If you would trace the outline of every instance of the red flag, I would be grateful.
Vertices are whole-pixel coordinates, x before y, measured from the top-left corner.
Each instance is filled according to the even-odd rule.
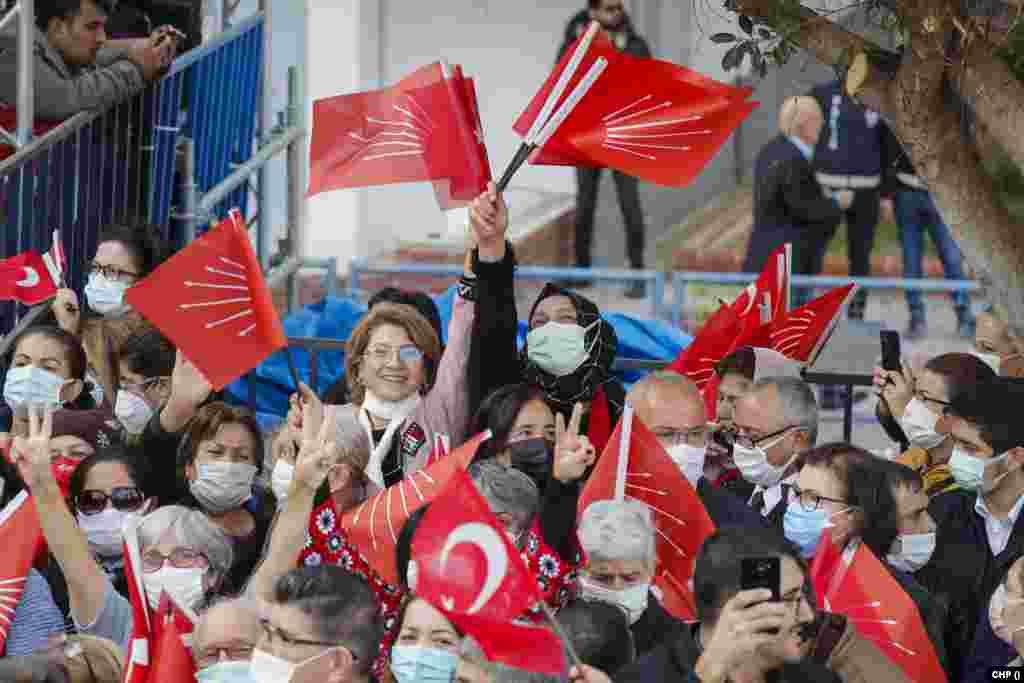
[[[915,603],[866,545],[858,543],[840,553],[834,546],[830,534],[822,534],[811,571],[819,605],[828,611],[845,615],[863,637],[875,643],[885,655],[905,673],[909,680],[919,683],[943,682],[947,680]],[[825,555],[825,560],[819,562],[816,555]]]
[[[685,375],[695,382],[704,397],[707,418],[710,422],[715,419],[717,407],[716,403],[718,378],[715,368],[724,357],[733,351],[741,330],[741,321],[733,307],[722,305],[704,324],[690,343],[667,368]]]
[[[36,508],[27,491],[23,490],[0,511],[0,546],[8,549],[3,555],[2,569],[0,569],[0,639],[0,655],[5,651],[6,639],[23,592],[28,574],[38,556],[45,555],[46,545],[39,524]]]
[[[603,451],[611,435],[613,428],[607,396],[603,387],[599,387],[592,402],[590,415],[588,421],[588,437],[591,443],[598,452]]]
[[[340,523],[346,533],[348,542],[358,547],[372,567],[391,585],[399,585],[395,559],[395,545],[398,535],[409,516],[425,504],[434,500],[457,474],[464,471],[472,461],[481,443],[491,436],[489,432],[483,432],[431,465],[404,478],[401,482],[385,489],[358,506],[344,513]]]
[[[770,254],[757,280],[744,290],[733,303],[733,307],[742,321],[741,345],[747,345],[762,325],[782,320],[789,312],[792,244],[786,242]]]
[[[464,471],[458,470],[443,494],[433,502],[420,522],[413,539],[411,553],[416,565],[415,594],[448,613],[466,614],[503,622],[520,616],[540,599],[536,582],[499,522]]]
[[[772,349],[792,359],[807,362],[813,362],[833,331],[847,303],[855,293],[856,285],[852,284],[833,290],[801,307],[792,311],[781,320],[771,325],[770,337]]]
[[[600,32],[593,40],[563,95],[563,102],[599,59],[608,65],[542,149],[547,155],[535,157],[531,163],[562,163],[571,158],[576,165],[610,167],[655,183],[671,186],[686,186],[697,176],[733,131],[758,104],[747,100],[751,93],[750,88],[737,88],[716,82],[684,67],[655,59],[636,57],[616,50],[607,37]],[[513,128],[523,136],[542,112],[537,103],[543,104],[580,44],[587,38],[585,33],[566,54]],[[550,153],[562,158],[550,160]]]
[[[560,638],[551,630],[545,627],[516,624],[508,621],[498,621],[481,616],[461,613],[442,611],[458,628],[478,642],[488,659],[514,668],[561,677],[567,672],[563,647]]]
[[[491,177],[485,149],[473,84],[464,77],[459,66],[446,76],[440,62],[419,69],[396,85],[389,88],[322,99],[314,103],[309,195],[336,189],[433,180],[438,200],[444,209],[466,204],[484,191]]]
[[[133,615],[132,634],[128,646],[124,666],[123,683],[147,683],[151,664],[150,650],[151,646],[151,636],[150,617],[142,575],[141,555],[137,533],[137,527],[140,520],[130,520],[123,529],[124,541],[124,570]]]
[[[167,593],[163,593],[160,601],[157,635],[152,639],[155,644],[148,680],[152,683],[193,683],[196,671],[191,652],[191,647],[185,643],[194,629],[194,621],[189,612],[179,607]]]
[[[14,300],[32,306],[57,296],[57,286],[43,258],[35,252],[27,252],[0,261],[0,300]]]
[[[654,435],[639,418],[633,416],[629,437],[625,485],[625,497],[645,503],[653,513],[658,535],[656,581],[664,590],[674,591],[677,597],[670,602],[678,605],[680,600],[689,607],[690,619],[695,612],[692,595],[688,586],[697,552],[707,536],[714,532],[715,527],[695,490],[685,478]],[[614,500],[624,420],[621,420],[598,461],[580,496],[577,510],[579,519],[591,503],[601,500]],[[687,612],[683,612],[679,618],[686,618]],[[622,419],[631,413],[627,411]]]
[[[126,293],[125,300],[170,339],[218,390],[253,368],[272,353],[285,347],[287,340],[241,216],[233,209],[231,216],[180,251]]]

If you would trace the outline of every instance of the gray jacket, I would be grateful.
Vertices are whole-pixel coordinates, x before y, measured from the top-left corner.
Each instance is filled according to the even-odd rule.
[[[142,90],[146,84],[141,69],[128,58],[124,48],[100,48],[95,67],[81,69],[71,68],[48,42],[44,34],[36,28],[34,44],[34,97],[35,117],[42,119],[62,120],[82,111],[107,107]],[[11,107],[17,106],[17,40],[15,32],[0,34],[0,104]]]

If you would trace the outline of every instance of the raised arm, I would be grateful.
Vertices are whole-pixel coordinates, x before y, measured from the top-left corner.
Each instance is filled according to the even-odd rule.
[[[309,413],[316,408],[306,403],[303,410],[303,443],[296,460],[294,476],[287,499],[288,503],[276,518],[264,558],[252,577],[246,590],[260,599],[270,600],[275,580],[295,567],[304,542],[316,493],[331,469],[337,462],[339,454],[335,441],[337,427],[332,412],[323,422]]]
[[[28,484],[38,512],[39,522],[50,551],[63,571],[67,584],[71,613],[78,624],[90,624],[95,621],[105,603],[110,585],[109,579],[93,557],[85,535],[77,525],[62,495],[51,468],[50,455],[50,440],[52,432],[52,412],[42,413],[33,405],[29,414],[29,437],[15,439],[12,453],[20,474]]]

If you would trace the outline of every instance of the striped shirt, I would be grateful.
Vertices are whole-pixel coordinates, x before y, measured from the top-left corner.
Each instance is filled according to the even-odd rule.
[[[47,645],[51,634],[65,632],[65,620],[54,600],[48,583],[43,575],[33,568],[28,574],[24,590],[18,603],[6,642],[6,656],[25,656]]]

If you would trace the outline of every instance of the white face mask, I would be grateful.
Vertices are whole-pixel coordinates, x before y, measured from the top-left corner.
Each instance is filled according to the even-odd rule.
[[[94,554],[107,558],[123,556],[123,540],[122,529],[128,520],[137,519],[140,515],[135,512],[123,512],[109,505],[104,510],[92,515],[86,515],[80,512],[76,514],[78,525],[86,534],[89,545]]]
[[[99,273],[93,272],[89,277],[84,292],[88,306],[94,311],[105,317],[117,317],[125,314],[132,309],[128,304],[124,303],[124,295],[129,287],[127,283],[111,280]]]
[[[898,569],[912,573],[916,572],[928,563],[935,549],[936,543],[936,532],[919,534],[907,534],[898,536],[894,542],[887,557],[888,562]]]
[[[252,494],[252,483],[257,471],[256,466],[243,463],[202,463],[197,466],[197,478],[190,483],[190,491],[204,509],[214,514],[222,514],[240,507]]]
[[[946,440],[947,435],[937,433],[936,428],[939,416],[930,411],[921,400],[915,397],[908,404],[903,414],[899,419],[899,423],[912,446],[929,450],[937,447]]]
[[[115,405],[115,416],[125,429],[127,433],[134,435],[141,434],[151,419],[155,412],[143,398],[134,393],[121,389],[117,394]]]
[[[530,331],[527,336],[528,359],[544,371],[556,377],[565,377],[577,371],[587,359],[598,337],[594,339],[591,349],[587,349],[585,340],[587,332],[602,321],[598,319],[586,328],[574,323],[549,322]]]
[[[997,354],[991,354],[983,353],[973,350],[972,349],[969,353],[977,358],[991,367],[996,374],[998,374],[1001,366],[1001,357]]]
[[[794,452],[783,466],[776,466],[768,462],[766,451],[780,442],[786,436],[785,432],[769,444],[749,449],[737,443],[734,444],[733,459],[743,478],[749,482],[767,488],[774,486],[781,481],[787,469],[796,457]]]
[[[196,610],[206,592],[203,586],[203,577],[205,570],[201,568],[178,568],[165,564],[160,570],[150,573],[143,573],[143,583],[148,604],[151,610],[158,610],[162,593],[166,591],[178,604],[192,610]]]
[[[272,472],[271,481],[272,491],[279,505],[283,505],[286,501],[291,484],[294,477],[295,468],[293,464],[279,457]]]
[[[706,446],[699,447],[693,447],[688,444],[682,443],[668,449],[668,454],[680,469],[692,486],[696,488],[703,473],[706,455]]]
[[[619,591],[609,589],[581,575],[579,582],[582,597],[589,599],[617,605],[626,611],[631,625],[637,622],[647,608],[650,588],[649,582],[642,582]]]
[[[250,666],[250,677],[254,683],[296,683],[300,678],[303,668],[333,652],[336,648],[331,648],[298,663],[293,663],[259,649],[254,649]]]
[[[67,380],[50,371],[30,365],[11,368],[7,371],[3,392],[4,400],[16,415],[20,417],[27,416],[29,404],[36,404],[48,408],[58,408],[63,404],[60,394]]]
[[[1010,471],[1005,472],[990,481],[985,480],[985,472],[988,467],[1004,461],[1010,456],[1009,451],[995,458],[987,459],[977,457],[959,445],[955,445],[949,464],[952,476],[958,485],[965,490],[971,492],[976,492],[981,495],[986,495],[992,492]]]
[[[224,661],[218,662],[198,671],[195,676],[197,683],[249,683],[253,680],[250,676],[251,663],[248,659],[239,661]]]

